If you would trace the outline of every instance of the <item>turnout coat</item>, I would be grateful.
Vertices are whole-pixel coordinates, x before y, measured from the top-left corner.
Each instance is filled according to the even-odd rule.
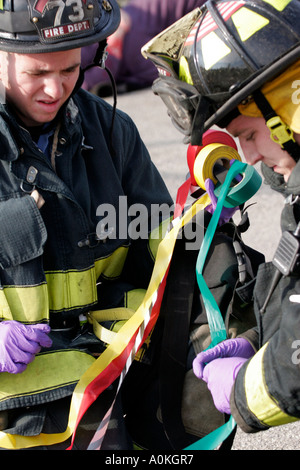
[[[62,109],[58,121],[35,143],[31,132],[21,126],[5,104],[0,107],[0,320],[15,320],[28,324],[47,322],[52,327],[53,348],[42,351],[21,375],[0,373],[0,411],[38,405],[71,395],[77,381],[94,360],[93,354],[99,354],[103,345],[89,330],[82,335],[79,316],[100,307],[125,306],[129,303],[127,292],[146,288],[152,271],[155,254],[147,239],[131,240],[127,230],[130,220],[128,213],[121,213],[120,197],[124,208],[125,199],[128,208],[141,203],[150,217],[152,210],[162,204],[172,205],[172,200],[131,119],[121,111],[117,111],[111,136],[112,110],[110,104],[80,89]],[[40,211],[30,193],[35,187],[43,197],[45,202]],[[106,213],[100,207],[115,208],[115,218],[100,224]],[[39,148],[42,140],[44,149]],[[138,300],[133,296],[136,306]]]
[[[300,376],[299,372],[300,306],[300,290],[299,267],[284,277],[282,275],[265,308],[263,308],[274,278],[275,266],[271,262],[260,265],[258,272],[254,294],[255,309],[257,321],[257,331],[253,330],[248,334],[248,338],[259,348],[257,353],[242,367],[238,374],[231,396],[231,411],[238,425],[246,432],[255,432],[267,429],[272,426],[280,425],[295,421],[300,418]],[[281,225],[282,231],[295,232],[300,221],[300,208],[299,203],[300,185],[300,162],[298,162],[286,184],[281,175],[277,174],[263,164],[262,169],[266,181],[273,189],[282,193],[286,197],[281,219]]]

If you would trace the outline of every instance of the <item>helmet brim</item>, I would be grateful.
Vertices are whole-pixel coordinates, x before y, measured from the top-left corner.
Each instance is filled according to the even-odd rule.
[[[67,34],[62,37],[52,38],[46,41],[42,40],[37,28],[32,24],[28,23],[28,19],[26,18],[27,29],[24,31],[18,31],[11,33],[3,30],[0,24],[0,50],[10,52],[25,54],[32,54],[53,52],[60,51],[65,51],[80,48],[104,41],[108,37],[116,31],[120,23],[120,8],[115,0],[109,0],[109,8],[104,8],[102,2],[101,15],[97,23],[90,30],[82,31],[75,34]],[[2,21],[6,22],[4,16]],[[0,15],[6,14],[3,11]]]
[[[233,96],[229,97],[227,101],[223,105],[219,107],[211,117],[205,121],[204,127],[204,131],[214,125],[218,125],[218,122],[222,120],[244,100],[256,90],[260,89],[264,84],[277,76],[300,58],[300,45],[299,45],[273,64],[269,66],[264,70],[260,70],[258,75],[254,79],[253,76],[250,82],[243,85],[239,91],[235,91]]]

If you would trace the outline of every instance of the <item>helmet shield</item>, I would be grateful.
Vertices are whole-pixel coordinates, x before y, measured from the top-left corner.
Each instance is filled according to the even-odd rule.
[[[15,1],[9,0],[4,0],[2,9],[0,6],[0,50],[21,53],[36,53],[60,51],[78,48],[95,43],[103,41],[117,29],[120,21],[120,12],[116,0],[19,0]]]
[[[195,87],[201,99],[205,98],[207,108],[205,113],[201,109],[201,116],[206,120],[202,124],[203,131],[215,124],[252,92],[264,83],[278,74],[300,57],[300,0],[265,0],[217,1],[209,0],[202,7],[197,9],[189,15],[190,19],[194,15],[195,21],[189,23],[190,28],[187,34],[187,16],[181,19],[160,35],[158,43],[156,38],[145,46],[143,53],[157,65],[162,80],[168,74]],[[176,55],[167,54],[165,48],[162,53],[156,46],[164,43],[164,36],[171,37],[176,33],[181,44],[176,47]],[[191,119],[192,123],[199,125],[199,115],[197,119]],[[190,135],[195,131],[192,127]],[[162,62],[168,65],[163,66]]]
[[[184,135],[189,135],[192,125],[192,119],[198,104],[198,92],[193,86],[181,82],[171,77],[167,77],[163,80],[157,79],[153,85],[153,90],[162,100],[168,109],[168,113],[175,127],[179,129]]]

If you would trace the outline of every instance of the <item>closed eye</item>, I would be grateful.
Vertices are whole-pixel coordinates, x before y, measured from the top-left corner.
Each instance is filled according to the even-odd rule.
[[[245,140],[249,142],[249,141],[253,141],[254,140],[255,132],[251,132],[250,134],[246,136]]]

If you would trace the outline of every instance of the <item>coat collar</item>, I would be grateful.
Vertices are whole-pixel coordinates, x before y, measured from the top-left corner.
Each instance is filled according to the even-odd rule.
[[[0,104],[0,160],[15,161],[22,155],[24,144],[32,145],[32,140],[29,132],[18,123],[13,113],[8,105]],[[76,132],[77,126],[81,121],[78,108],[74,102],[73,98],[70,98],[61,110],[63,125],[61,126],[68,135],[71,135]]]
[[[293,170],[291,174],[287,183],[284,180],[283,176],[278,174],[274,172],[272,168],[267,167],[263,162],[261,166],[262,173],[265,179],[266,184],[270,185],[271,188],[276,191],[282,193],[286,197],[293,195],[300,195],[300,160],[299,160]]]

